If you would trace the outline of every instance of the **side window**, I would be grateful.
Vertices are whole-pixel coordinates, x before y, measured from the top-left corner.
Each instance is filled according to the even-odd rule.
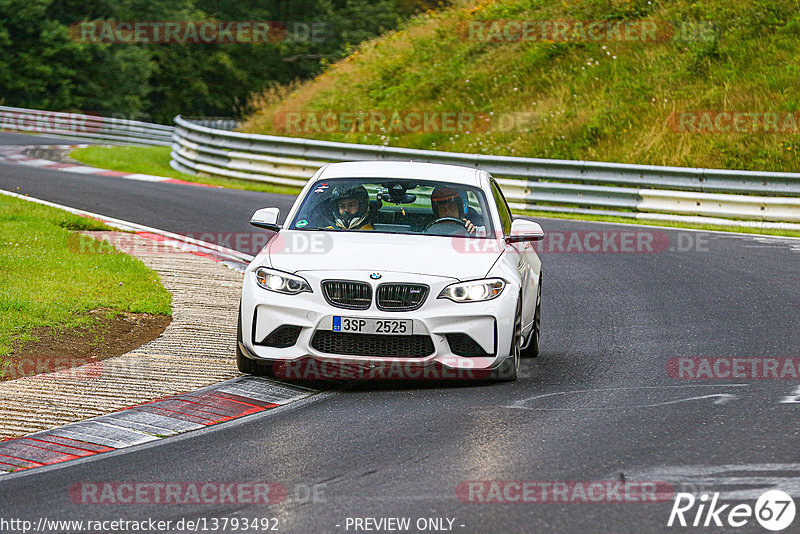
[[[481,216],[483,215],[481,206],[479,201],[475,193],[471,190],[467,192],[467,209],[471,210],[477,214],[477,215]]]
[[[495,202],[498,208],[504,235],[509,235],[511,231],[511,225],[512,215],[499,187],[493,179],[491,182],[492,191]]]

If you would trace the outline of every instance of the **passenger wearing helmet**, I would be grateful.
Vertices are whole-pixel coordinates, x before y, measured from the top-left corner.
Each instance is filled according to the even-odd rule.
[[[436,219],[449,218],[460,220],[464,222],[464,226],[468,234],[474,234],[477,228],[470,220],[466,218],[465,209],[465,202],[460,192],[452,188],[444,186],[436,186],[431,194],[431,205]]]
[[[333,219],[333,224],[330,228],[369,230],[374,230],[369,218],[370,213],[369,196],[365,187],[361,185],[337,187],[332,193],[330,203]]]

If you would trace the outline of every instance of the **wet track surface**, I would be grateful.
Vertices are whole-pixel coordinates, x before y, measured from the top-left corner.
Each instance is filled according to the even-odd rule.
[[[550,239],[541,255],[544,269],[541,357],[523,361],[520,379],[513,384],[457,384],[456,382],[359,382],[327,391],[304,402],[160,442],[24,474],[6,475],[0,482],[3,517],[81,519],[276,518],[280,530],[289,532],[354,532],[347,518],[411,517],[412,533],[418,518],[451,518],[453,532],[653,532],[692,529],[667,528],[673,499],[641,504],[619,502],[471,503],[465,481],[666,481],[674,491],[719,492],[726,503],[753,503],[756,497],[771,488],[787,490],[800,503],[800,402],[792,402],[800,379],[677,379],[675,358],[783,358],[800,356],[800,241],[543,219],[540,222],[548,235],[563,235],[563,249]],[[0,163],[0,188],[177,233],[253,232],[247,223],[254,209],[277,204],[285,212],[292,200],[279,195],[75,175]],[[287,489],[286,500],[279,504],[93,504],[68,492],[73,486],[85,482],[276,481]],[[585,249],[585,233],[648,232],[655,250],[576,252]],[[763,531],[753,519],[740,532]],[[491,494],[476,489],[471,500]],[[583,245],[567,246],[577,234]]]

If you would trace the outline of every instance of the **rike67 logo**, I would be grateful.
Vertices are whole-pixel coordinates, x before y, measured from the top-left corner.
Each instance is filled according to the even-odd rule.
[[[750,524],[754,518],[764,529],[775,532],[784,530],[792,524],[795,518],[796,510],[794,501],[790,495],[780,490],[770,490],[761,495],[757,500],[754,507],[748,504],[719,504],[719,493],[714,493],[709,503],[709,495],[704,493],[698,498],[690,493],[677,493],[667,524],[668,527],[676,526],[709,527],[709,526],[738,528]]]

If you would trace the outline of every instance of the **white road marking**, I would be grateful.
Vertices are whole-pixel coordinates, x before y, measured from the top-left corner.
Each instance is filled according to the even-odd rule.
[[[738,396],[728,393],[701,395],[655,403],[608,407],[550,408],[527,406],[526,404],[545,398],[565,395],[572,396],[576,394],[589,393],[641,390],[674,390],[685,388],[738,387],[748,387],[749,384],[700,384],[696,385],[662,386],[640,386],[575,390],[537,395],[517,401],[504,407],[516,409],[551,411],[607,410],[636,409],[657,407],[685,402],[714,398],[713,404],[722,405],[739,398]]]
[[[622,470],[627,480],[663,481],[670,483],[675,493],[682,492],[697,494],[720,492],[719,500],[754,501],[767,490],[779,489],[795,497],[800,497],[800,464],[794,463],[783,464],[777,463],[764,463],[762,464],[734,464],[710,466],[700,465],[662,466],[646,467],[630,471]],[[620,470],[609,475],[610,478],[618,477]]]
[[[65,149],[84,148],[90,145],[26,145],[24,146],[0,146],[0,160],[6,160],[19,164],[58,171],[82,174],[90,174],[109,177],[107,169],[101,169],[79,164],[64,164],[57,161],[30,157],[25,155],[26,151],[33,149]],[[156,176],[144,174],[133,173],[129,174],[114,174],[114,178],[151,182],[166,182],[177,181],[186,185],[205,186],[197,183],[160,176]],[[207,186],[211,187],[222,187],[220,186]]]
[[[800,386],[797,386],[791,394],[783,398],[779,403],[800,403]]]
[[[57,162],[52,161],[43,159],[30,159],[19,162],[25,165],[34,166],[42,166],[51,165]]]
[[[82,166],[75,166],[73,167],[65,167],[59,171],[81,174],[94,174],[102,172],[106,170],[97,168]]]
[[[130,174],[128,175],[120,176],[120,178],[140,181],[157,182],[161,182],[169,180],[171,178],[165,177],[157,176],[141,174]]]
[[[771,239],[760,237],[755,237],[753,240],[764,245],[757,245],[749,246],[745,245],[746,248],[779,248],[788,247],[789,250],[794,253],[800,253],[800,245],[797,244],[797,238],[780,237],[776,236],[775,238]]]

